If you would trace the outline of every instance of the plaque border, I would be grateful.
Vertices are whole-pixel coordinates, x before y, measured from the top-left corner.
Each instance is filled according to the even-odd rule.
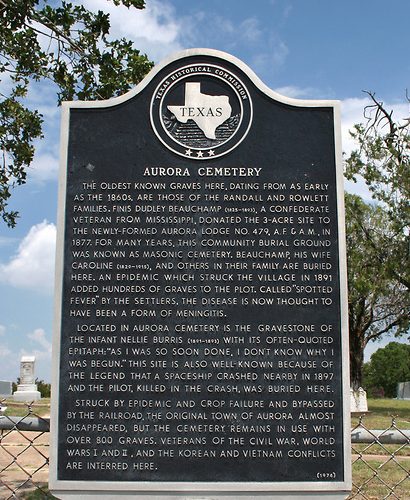
[[[345,228],[344,193],[341,134],[341,121],[340,100],[304,100],[283,96],[266,86],[254,72],[245,63],[233,56],[219,50],[198,48],[185,50],[170,56],[154,67],[146,77],[134,88],[121,96],[101,101],[67,101],[62,103],[60,138],[60,161],[58,186],[57,238],[56,255],[53,333],[52,377],[53,395],[51,401],[49,490],[62,499],[75,498],[92,498],[94,493],[96,498],[113,499],[120,496],[147,498],[166,499],[208,495],[204,498],[236,497],[247,498],[277,496],[279,492],[284,492],[281,498],[340,498],[350,493],[352,485],[351,470],[349,346],[347,287],[347,274]],[[70,112],[71,109],[89,109],[108,108],[124,103],[142,92],[160,71],[170,64],[191,56],[208,56],[222,59],[243,71],[255,86],[267,96],[278,102],[292,106],[313,108],[322,107],[333,108],[334,121],[333,125],[335,149],[336,184],[338,228],[340,292],[342,379],[344,470],[344,481],[278,482],[195,482],[78,481],[59,480],[57,476],[59,404],[60,361],[62,306],[62,291],[63,281],[66,186]]]

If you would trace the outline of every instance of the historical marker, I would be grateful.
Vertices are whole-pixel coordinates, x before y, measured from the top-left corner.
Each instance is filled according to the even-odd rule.
[[[224,53],[208,50],[188,50],[156,67],[137,88],[119,98],[97,102],[72,102],[63,104],[62,156],[57,274],[51,488],[60,499],[77,497],[81,493],[102,496],[129,492],[129,496],[218,498],[223,495],[247,498],[280,494],[343,498],[350,488],[350,438],[345,255],[339,107],[336,101],[298,101],[278,95],[266,87],[245,64]]]

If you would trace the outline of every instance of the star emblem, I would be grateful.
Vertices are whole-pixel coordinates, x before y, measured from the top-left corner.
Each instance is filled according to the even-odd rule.
[[[215,151],[213,150],[209,150],[208,154],[209,154],[210,157],[215,155]]]
[[[192,151],[189,149],[185,151],[185,155],[187,156],[191,156],[192,155]]]
[[[198,151],[197,154],[197,156],[198,158],[202,158],[203,156],[203,152],[202,151]]]

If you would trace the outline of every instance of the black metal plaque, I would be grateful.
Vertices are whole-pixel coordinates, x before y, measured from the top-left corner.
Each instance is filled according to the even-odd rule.
[[[56,481],[98,483],[123,482],[214,483],[278,483],[291,483],[296,490],[301,484],[341,486],[346,481],[344,398],[346,388],[343,355],[345,275],[341,265],[340,210],[338,183],[334,103],[303,102],[282,98],[265,88],[245,66],[219,53],[193,51],[156,70],[134,91],[120,99],[99,103],[69,103],[66,107],[67,167],[63,174],[64,206],[61,263],[62,294],[58,306],[59,386],[56,465]]]

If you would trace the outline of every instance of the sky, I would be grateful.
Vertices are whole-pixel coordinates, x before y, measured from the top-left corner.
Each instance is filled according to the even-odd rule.
[[[193,0],[146,0],[147,8],[139,12],[116,6],[105,0],[83,0],[83,4],[91,10],[103,10],[111,13],[112,37],[125,37],[134,41],[134,46],[156,63],[176,52],[189,48],[211,48],[227,52],[243,61],[271,88],[286,96],[304,99],[339,99],[342,105],[342,135],[344,152],[349,153],[355,146],[348,133],[354,124],[363,121],[363,110],[368,102],[363,90],[374,91],[397,119],[410,116],[410,108],[404,96],[410,81],[410,60],[408,52],[408,21],[410,17],[410,2],[406,0],[375,0],[332,2],[328,0]],[[21,355],[36,355],[36,377],[50,382],[54,270],[59,152],[60,109],[56,106],[56,89],[50,84],[41,83],[32,88],[29,104],[44,115],[44,138],[36,143],[36,157],[29,171],[27,184],[14,190],[10,208],[20,211],[20,219],[15,229],[0,225],[0,380],[17,380]],[[346,183],[346,189],[371,200],[363,183]],[[394,339],[386,338],[378,343],[372,343],[366,350],[366,361],[374,351]]]

